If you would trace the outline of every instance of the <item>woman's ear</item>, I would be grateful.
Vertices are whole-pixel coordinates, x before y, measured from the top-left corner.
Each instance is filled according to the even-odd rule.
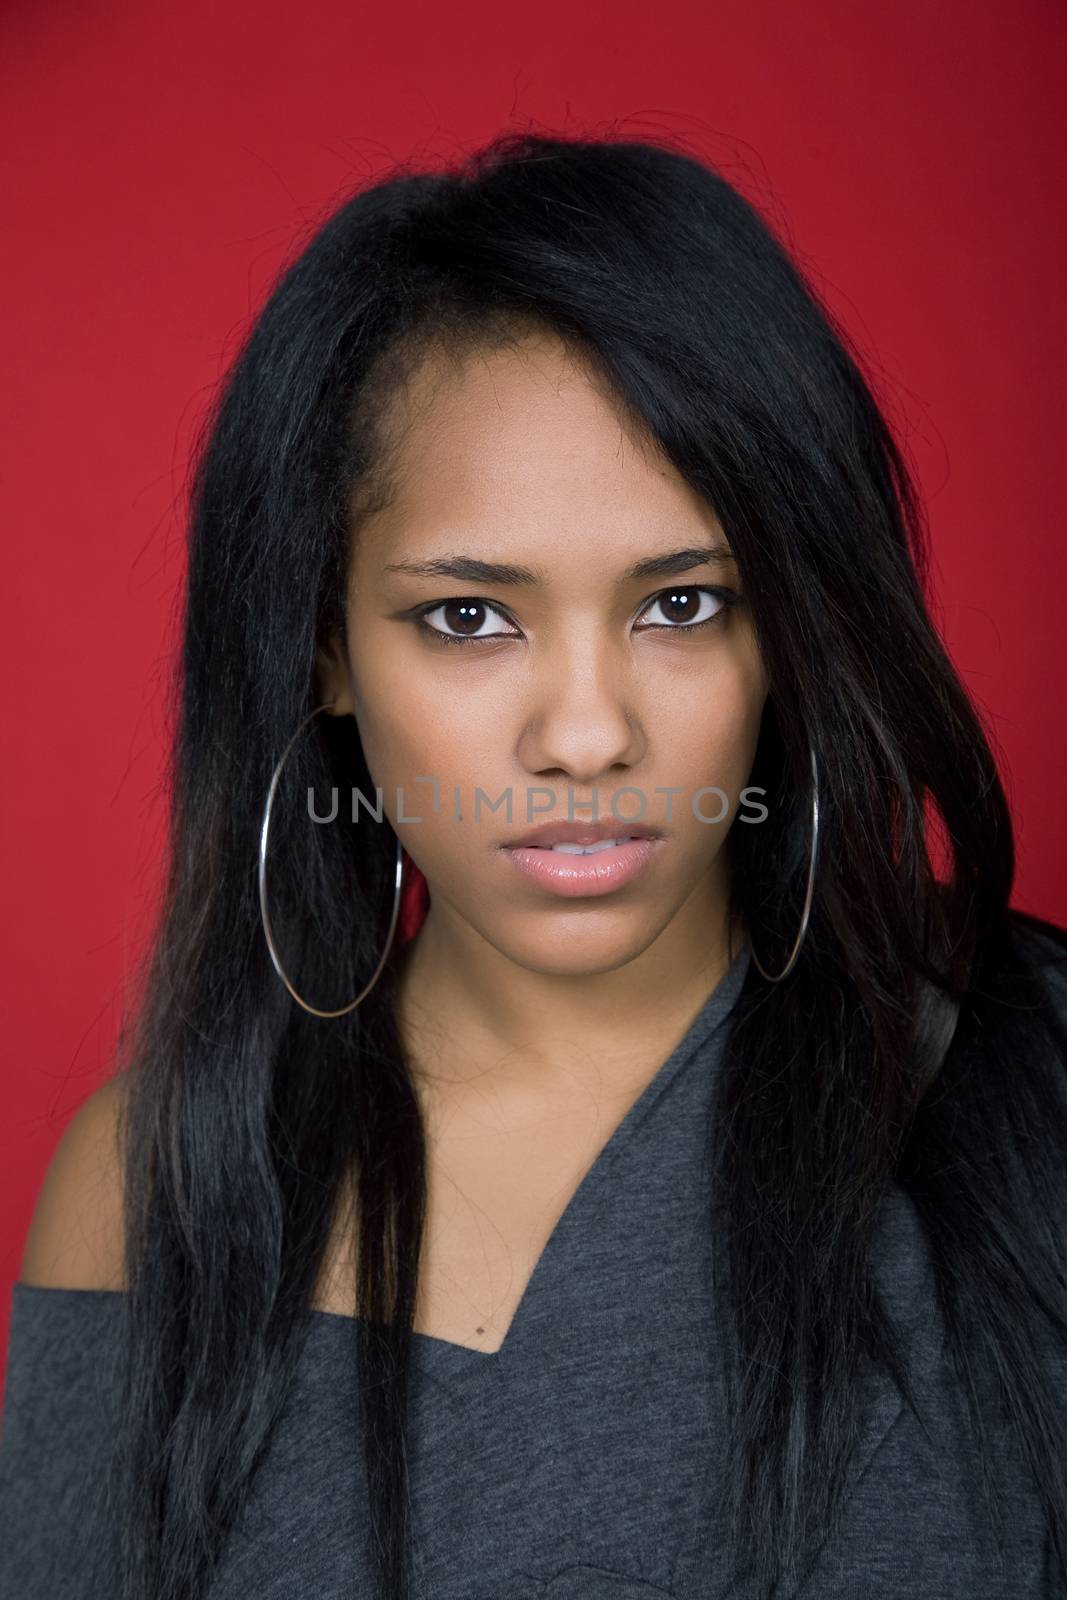
[[[333,634],[319,644],[316,655],[315,678],[318,704],[332,704],[332,716],[354,715],[354,701],[345,646],[340,636]]]

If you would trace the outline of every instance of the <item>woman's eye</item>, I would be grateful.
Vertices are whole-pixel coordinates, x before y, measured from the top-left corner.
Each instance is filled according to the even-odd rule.
[[[698,586],[681,586],[665,591],[654,597],[644,615],[654,618],[644,626],[680,631],[719,621],[731,604],[736,603],[738,597],[731,591]],[[653,615],[658,608],[661,614],[658,619]]]
[[[420,613],[417,619],[421,627],[437,641],[449,644],[460,644],[481,640],[517,636],[517,630],[504,631],[488,625],[494,617],[507,620],[497,608],[484,601],[468,598],[460,598],[438,603]],[[440,614],[441,625],[435,625],[429,619]]]
[[[522,638],[521,633],[494,604],[472,597],[460,597],[427,605],[416,616],[418,627],[436,643],[461,645],[511,637]],[[704,586],[678,586],[654,596],[641,616],[653,618],[636,629],[684,632],[720,624],[731,607],[740,602],[741,596],[735,591]],[[503,622],[505,627],[494,626],[494,622]]]

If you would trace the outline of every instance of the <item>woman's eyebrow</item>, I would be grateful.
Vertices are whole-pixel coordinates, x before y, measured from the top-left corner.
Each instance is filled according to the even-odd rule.
[[[543,570],[507,563],[496,563],[463,554],[448,554],[423,561],[402,561],[386,564],[384,570],[420,577],[441,578],[506,586],[545,585],[547,577]],[[717,543],[710,546],[689,546],[647,557],[635,563],[619,580],[623,583],[650,578],[675,576],[704,565],[725,566],[733,563],[734,558],[728,546]]]

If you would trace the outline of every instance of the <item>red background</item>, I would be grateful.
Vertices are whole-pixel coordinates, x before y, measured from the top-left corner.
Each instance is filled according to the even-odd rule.
[[[1059,459],[1064,341],[1063,125],[1067,24],[1060,0],[888,0],[862,8],[854,0],[546,3],[512,12],[466,0],[370,9],[320,0],[137,5],[8,1],[0,57],[4,262],[3,673],[7,778],[2,790],[4,1055],[0,1078],[0,1349],[35,1193],[65,1122],[109,1070],[124,984],[153,903],[161,846],[162,672],[175,643],[171,613],[182,568],[181,517],[187,450],[202,407],[273,274],[348,189],[395,160],[448,158],[508,125],[595,135],[676,133],[721,167],[777,224],[866,353],[880,397],[907,444],[929,503],[936,556],[937,617],[957,666],[989,721],[1019,826],[1018,905],[1067,922],[1067,872],[1061,840],[1067,776],[1058,734],[1067,571]]]

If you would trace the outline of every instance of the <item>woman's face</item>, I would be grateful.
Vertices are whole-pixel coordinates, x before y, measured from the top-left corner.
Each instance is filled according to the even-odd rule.
[[[631,430],[591,371],[549,334],[532,334],[517,347],[427,360],[390,416],[398,492],[389,506],[361,519],[352,544],[345,641],[335,640],[320,654],[320,690],[340,714],[354,713],[368,767],[394,829],[428,882],[432,915],[533,972],[576,975],[613,970],[642,953],[666,930],[722,917],[728,880],[724,842],[753,762],[766,688],[750,613],[743,601],[731,606],[718,591],[740,594],[738,573],[717,517],[660,454]],[[630,819],[656,831],[656,841],[583,855],[513,846],[540,825],[596,820],[622,839]],[[362,810],[359,826],[378,825]]]

